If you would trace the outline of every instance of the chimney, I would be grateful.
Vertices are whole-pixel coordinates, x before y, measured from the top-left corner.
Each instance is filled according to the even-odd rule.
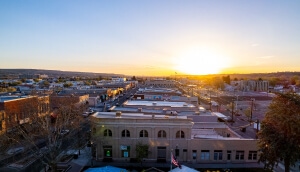
[[[117,111],[116,113],[116,117],[121,117],[121,113],[122,115],[121,111]]]

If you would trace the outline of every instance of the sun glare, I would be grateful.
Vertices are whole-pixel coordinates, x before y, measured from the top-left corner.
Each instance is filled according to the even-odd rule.
[[[208,49],[190,49],[192,50],[185,51],[178,56],[178,57],[174,58],[175,68],[178,71],[187,74],[196,75],[211,74],[215,74],[221,72],[222,69],[228,66],[228,59],[224,56],[222,56]]]

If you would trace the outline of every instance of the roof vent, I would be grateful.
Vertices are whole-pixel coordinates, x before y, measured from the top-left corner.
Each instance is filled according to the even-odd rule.
[[[121,111],[117,111],[116,113],[116,117],[121,117],[122,112]]]

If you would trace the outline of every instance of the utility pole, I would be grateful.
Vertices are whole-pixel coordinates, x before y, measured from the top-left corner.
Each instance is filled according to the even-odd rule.
[[[234,111],[233,113],[234,107],[234,100],[232,103],[232,118],[231,116],[232,119],[231,120],[233,121],[233,117]]]
[[[256,99],[252,98],[251,99],[251,107],[250,120],[250,124],[252,121],[253,110],[254,100]]]

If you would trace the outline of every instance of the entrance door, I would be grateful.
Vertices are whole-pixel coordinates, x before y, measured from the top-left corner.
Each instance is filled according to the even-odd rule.
[[[106,162],[111,162],[112,160],[112,146],[103,146],[103,153],[104,153],[103,157],[104,157],[103,161]]]
[[[183,161],[186,162],[187,162],[187,149],[183,149]]]
[[[164,162],[162,163],[166,162],[166,147],[157,147],[157,162]]]

